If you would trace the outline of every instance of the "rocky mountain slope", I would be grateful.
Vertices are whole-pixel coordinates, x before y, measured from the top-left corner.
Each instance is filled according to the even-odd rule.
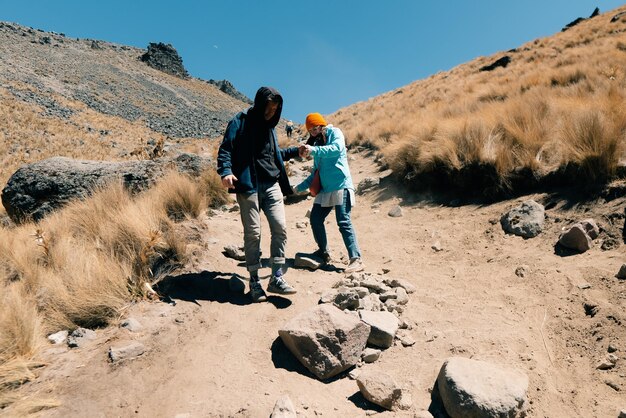
[[[130,121],[142,120],[150,129],[172,137],[212,137],[221,134],[225,122],[238,110],[245,106],[241,94],[235,91],[236,98],[223,92],[212,83],[186,76],[185,69],[176,71],[171,68],[182,63],[174,48],[151,43],[149,51],[102,41],[69,38],[61,34],[45,32],[9,23],[0,23],[0,80],[2,87],[23,101],[44,106],[46,116],[67,118],[75,111],[58,101],[59,96],[69,101],[80,102],[92,109],[106,115],[117,116]]]

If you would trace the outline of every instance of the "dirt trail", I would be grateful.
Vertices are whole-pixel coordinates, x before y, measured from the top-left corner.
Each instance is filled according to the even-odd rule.
[[[594,216],[601,223],[609,219],[601,215],[624,212],[624,200],[613,200],[582,214],[583,208],[560,209],[562,201],[547,212],[546,229],[538,238],[528,240],[504,234],[498,221],[502,214],[525,199],[547,200],[542,194],[486,206],[468,205],[456,207],[435,205],[395,190],[389,178],[382,181],[387,185],[358,198],[353,217],[368,272],[390,269],[389,275],[407,279],[418,287],[402,316],[415,325],[410,332],[417,344],[406,348],[398,344],[384,351],[377,363],[365,366],[384,369],[411,392],[414,409],[402,413],[382,412],[381,416],[409,416],[429,408],[431,389],[443,360],[456,354],[519,368],[529,375],[530,417],[615,417],[626,405],[623,396],[606,382],[626,391],[626,334],[625,330],[626,284],[613,277],[625,260],[624,246],[604,252],[597,245],[585,254],[566,257],[555,255],[554,246],[560,229],[571,220]],[[238,212],[219,212],[195,230],[208,249],[197,252],[196,272],[181,276],[169,290],[177,305],[145,302],[132,307],[126,315],[139,319],[144,329],[136,333],[114,327],[98,331],[98,340],[79,350],[53,349],[47,355],[50,364],[30,390],[62,401],[61,407],[42,412],[41,416],[240,417],[268,417],[278,396],[287,392],[301,416],[358,417],[380,410],[363,402],[355,382],[344,376],[325,383],[312,378],[279,341],[277,330],[293,316],[316,305],[320,295],[342,277],[342,272],[289,269],[286,276],[299,292],[290,298],[271,297],[268,303],[250,304],[248,296],[230,293],[227,280],[234,273],[246,275],[244,265],[221,255],[224,245],[241,243],[242,235]],[[300,251],[313,251],[314,243],[309,229],[296,229],[296,223],[304,220],[312,200],[304,200],[286,206],[289,229],[288,258]],[[112,366],[107,360],[108,347],[129,340],[142,341],[150,350],[135,360]],[[351,170],[356,184],[365,177],[381,175],[367,153],[352,153]],[[595,370],[596,363],[606,355],[609,343],[618,349],[619,364],[610,371]],[[335,257],[346,253],[331,214],[326,225]],[[591,299],[600,309],[595,317],[587,316],[582,303]],[[386,214],[397,203],[402,205],[404,215],[395,219]],[[269,254],[268,225],[263,223],[263,253]],[[526,265],[527,275],[519,278],[514,270]]]

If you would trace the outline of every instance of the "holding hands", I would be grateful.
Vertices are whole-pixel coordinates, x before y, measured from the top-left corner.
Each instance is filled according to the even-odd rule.
[[[308,145],[304,144],[299,146],[299,156],[302,158],[309,157],[312,149],[312,147]]]

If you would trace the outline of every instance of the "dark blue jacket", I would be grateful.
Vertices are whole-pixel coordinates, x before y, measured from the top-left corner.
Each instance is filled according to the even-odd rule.
[[[282,97],[272,88],[261,88],[257,94],[254,106],[246,111],[240,112],[230,121],[227,127],[221,144],[219,148],[217,160],[217,171],[222,178],[227,175],[232,174],[238,179],[235,183],[235,188],[228,191],[236,193],[248,193],[257,191],[257,180],[254,155],[255,146],[254,141],[269,135],[271,142],[272,140],[276,166],[279,170],[279,183],[283,195],[292,195],[292,191],[284,165],[284,161],[298,156],[298,147],[292,147],[284,149],[279,149],[276,133],[274,128],[278,121],[282,107]],[[255,114],[250,115],[255,109],[265,109],[266,97],[268,91],[273,93],[274,101],[278,95],[281,102],[281,106],[274,117],[268,124],[258,123],[250,123]]]

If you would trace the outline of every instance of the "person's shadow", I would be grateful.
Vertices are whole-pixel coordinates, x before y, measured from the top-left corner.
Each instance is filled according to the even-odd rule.
[[[200,300],[222,303],[229,303],[241,306],[248,305],[253,303],[250,296],[247,291],[244,294],[244,287],[247,288],[247,283],[238,283],[240,290],[231,290],[231,286],[229,282],[235,275],[231,273],[208,271],[203,271],[198,273],[191,273],[174,276],[169,276],[155,286],[155,289],[164,301],[170,300],[174,301],[178,300],[198,304]],[[279,309],[283,309],[289,307],[292,303],[289,299],[276,295],[268,294],[267,301]]]

